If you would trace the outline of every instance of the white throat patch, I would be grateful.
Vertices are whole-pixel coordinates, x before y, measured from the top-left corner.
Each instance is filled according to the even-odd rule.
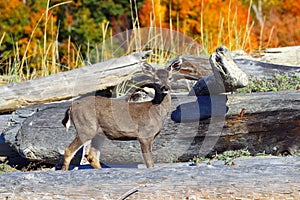
[[[148,96],[155,95],[155,90],[153,88],[145,87],[142,89],[150,95]]]

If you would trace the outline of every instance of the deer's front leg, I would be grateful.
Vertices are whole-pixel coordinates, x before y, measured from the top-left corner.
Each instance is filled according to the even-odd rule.
[[[94,148],[95,147],[91,147],[88,156],[87,154],[87,159],[92,167],[96,169],[101,168],[101,166],[99,160],[99,154],[100,154],[99,150]]]
[[[154,162],[152,156],[152,145],[154,141],[154,138],[142,138],[144,139],[139,139],[139,140],[141,147],[142,153],[145,163],[147,167],[147,168],[151,168],[154,167]]]
[[[91,147],[89,153],[87,157],[87,159],[90,163],[92,167],[98,169],[96,168],[101,168],[100,162],[99,160],[100,154],[100,150],[104,140],[104,137],[101,135],[97,135],[92,139],[91,143]]]

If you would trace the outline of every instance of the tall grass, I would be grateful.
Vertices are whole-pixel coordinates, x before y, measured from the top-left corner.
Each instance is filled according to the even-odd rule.
[[[58,41],[59,25],[56,31],[54,27],[54,21],[49,13],[56,7],[72,2],[70,1],[62,2],[50,7],[50,0],[48,0],[46,10],[37,22],[26,45],[25,49],[20,49],[20,45],[16,41],[11,55],[2,55],[0,58],[0,71],[2,65],[7,70],[4,72],[5,76],[0,76],[0,83],[12,82],[16,82],[54,74],[63,70],[67,70],[102,61],[115,57],[122,56],[136,51],[153,50],[154,54],[148,61],[164,64],[171,58],[178,55],[190,54],[197,55],[208,55],[217,48],[212,45],[214,39],[204,28],[204,21],[203,0],[200,15],[200,26],[201,34],[200,38],[196,38],[189,37],[179,32],[179,20],[175,23],[177,27],[174,27],[173,21],[170,17],[169,25],[169,29],[163,28],[160,21],[158,28],[155,24],[155,19],[160,17],[155,15],[154,11],[149,13],[150,23],[150,27],[145,28],[141,28],[139,20],[136,0],[130,0],[132,21],[133,29],[114,35],[109,27],[109,23],[102,24],[103,43],[95,46],[89,44],[87,50],[83,53],[87,56],[83,58],[80,47],[74,47],[71,41],[71,35],[68,39],[66,61],[66,65],[62,65],[60,54],[61,48]],[[237,9],[233,12],[230,3],[227,15],[220,18],[219,25],[219,32],[217,40],[217,45],[222,45],[227,44],[230,49],[243,49],[251,44],[250,35],[254,24],[250,22],[251,0],[248,12],[248,17],[244,33],[239,29],[237,17]],[[33,41],[36,31],[39,26],[43,26],[43,39],[37,43]],[[0,39],[0,48],[4,39],[9,34],[3,33]],[[227,20],[228,25],[225,31],[224,24],[225,20]],[[35,52],[28,52],[35,45]],[[34,69],[30,65],[35,65]],[[230,19],[233,14],[233,20]],[[170,10],[172,9],[170,3]]]
[[[204,14],[202,9],[201,11],[201,34],[200,32],[201,37],[199,42],[202,44],[206,52],[211,53],[215,50],[218,46],[223,45],[227,46],[230,50],[244,50],[250,52],[253,50],[252,46],[251,35],[254,24],[254,21],[251,21],[251,14],[252,0],[251,0],[249,4],[247,15],[247,19],[245,24],[240,24],[238,17],[238,8],[233,6],[230,0],[229,3],[227,13],[223,17],[221,12],[218,24],[218,34],[217,38],[214,38],[210,35],[202,28],[204,19],[203,20]],[[217,39],[217,43],[213,41]],[[202,3],[203,5],[203,0]]]
[[[0,76],[0,85],[9,82],[17,82],[31,79],[39,77],[46,76],[60,72],[62,68],[61,64],[59,60],[58,31],[54,31],[54,21],[52,17],[53,16],[48,14],[56,7],[73,2],[71,1],[67,1],[53,5],[54,6],[49,7],[50,3],[50,0],[48,0],[46,10],[43,14],[37,21],[24,49],[22,49],[19,43],[15,40],[13,48],[10,53],[6,53],[6,55],[1,55],[0,68],[5,76]],[[81,62],[79,54],[75,52],[68,51],[68,57],[71,58],[73,63],[75,63],[76,67],[80,66],[82,62]],[[43,36],[43,40],[36,42],[34,42],[37,29],[40,25],[44,27]],[[0,48],[2,43],[9,33],[3,33],[3,34],[0,40]],[[30,53],[30,49],[34,49],[34,51]]]

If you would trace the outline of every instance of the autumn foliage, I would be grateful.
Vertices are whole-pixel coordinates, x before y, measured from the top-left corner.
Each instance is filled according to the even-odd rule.
[[[298,1],[292,0],[159,0],[105,0],[101,1],[93,0],[40,0],[1,0],[0,8],[0,79],[3,74],[16,76],[20,77],[16,81],[51,74],[81,66],[92,48],[110,36],[135,27],[160,27],[175,30],[189,36],[202,45],[208,55],[220,45],[225,45],[232,50],[242,49],[248,52],[264,49],[270,47],[300,45],[300,5]]]
[[[143,6],[140,10],[140,21],[143,26],[159,26],[171,28],[178,30],[193,37],[198,41],[208,48],[209,52],[214,50],[217,46],[222,44],[227,46],[231,49],[242,49],[248,51],[273,47],[299,45],[300,41],[300,33],[299,29],[300,17],[300,5],[298,1],[288,0],[281,1],[277,0],[255,0],[251,1],[247,0],[178,0],[144,0]]]

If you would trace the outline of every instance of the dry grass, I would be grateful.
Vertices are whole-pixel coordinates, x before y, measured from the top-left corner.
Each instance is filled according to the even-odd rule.
[[[90,45],[84,53],[87,57],[83,58],[80,47],[73,47],[71,41],[71,37],[69,37],[67,47],[66,64],[62,64],[59,54],[61,50],[59,45],[58,36],[58,30],[53,30],[54,22],[52,18],[48,13],[54,8],[72,2],[70,1],[62,2],[49,7],[50,0],[48,0],[46,11],[40,18],[36,24],[27,44],[25,49],[20,49],[20,45],[16,42],[11,54],[9,55],[3,55],[0,59],[0,71],[3,67],[5,76],[0,76],[0,85],[9,82],[17,82],[50,75],[63,71],[106,60],[111,58],[125,55],[137,51],[142,51],[152,49],[155,54],[148,60],[163,65],[166,61],[175,56],[187,54],[200,55],[207,55],[214,50],[212,43],[213,38],[207,34],[203,27],[203,12],[200,13],[201,17],[200,23],[201,25],[201,37],[196,39],[187,36],[177,31],[171,29],[179,30],[179,27],[173,27],[173,21],[170,20],[169,25],[170,29],[165,29],[161,27],[155,27],[154,19],[158,17],[153,14],[149,16],[151,20],[151,26],[146,28],[140,27],[139,18],[133,16],[138,16],[138,12],[135,0],[130,0],[133,29],[119,34],[113,35],[108,23],[102,24],[102,28],[103,42],[92,49]],[[228,16],[224,16],[219,22],[219,34],[217,39],[219,46],[229,40],[229,49],[243,49],[251,43],[250,36],[253,26],[250,22],[250,16],[251,0],[248,12],[248,19],[245,25],[245,32],[241,32],[238,27],[237,10],[233,14],[230,8],[228,11]],[[32,42],[35,36],[35,32],[38,26],[44,26],[43,38],[34,48],[38,50],[29,53],[29,49],[33,49],[33,46],[37,44]],[[8,34],[4,32],[0,39],[0,48],[4,39]],[[228,20],[228,30],[224,30],[224,20]],[[234,20],[229,20],[232,15]]]

